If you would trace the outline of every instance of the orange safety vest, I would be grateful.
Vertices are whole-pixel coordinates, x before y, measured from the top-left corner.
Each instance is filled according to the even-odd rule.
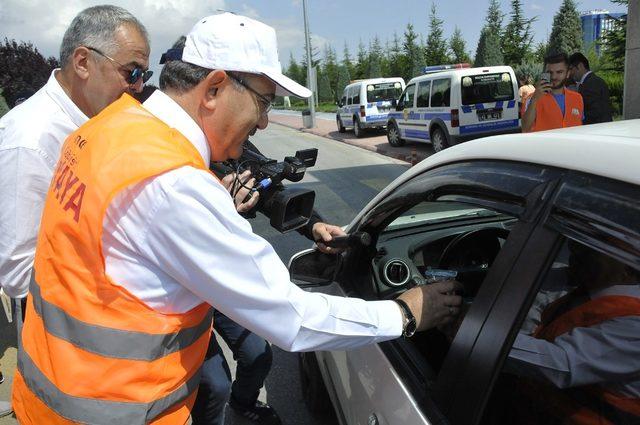
[[[565,112],[564,116],[553,95],[548,93],[541,97],[536,104],[536,116],[535,121],[530,131],[533,132],[582,125],[582,119],[584,115],[584,109],[582,96],[577,92],[565,89],[563,89],[565,97]]]
[[[212,318],[210,305],[202,303],[186,313],[164,314],[152,309],[106,275],[102,247],[103,218],[110,201],[123,189],[143,180],[185,165],[206,169],[200,154],[186,138],[149,113],[128,95],[124,95],[68,137],[63,146],[60,159],[47,195],[38,240],[26,316],[13,391],[13,407],[19,423],[37,425],[88,423],[93,424],[183,424],[187,422],[199,385],[201,367],[209,342]]]
[[[594,425],[615,424],[603,415],[583,403],[578,402],[574,399],[590,398],[607,405],[609,410],[627,417],[640,417],[640,399],[623,396],[607,388],[606,383],[571,389],[569,397],[560,394],[547,398],[547,407],[554,410],[566,419],[566,423],[585,425]],[[640,316],[640,299],[629,296],[612,295],[600,297],[586,302],[562,314],[546,325],[540,325],[533,334],[536,338],[552,341],[559,336],[565,334],[578,327],[588,327],[597,325],[605,321],[626,316]],[[545,313],[556,309],[570,297],[571,293],[548,305],[543,314],[543,324]]]

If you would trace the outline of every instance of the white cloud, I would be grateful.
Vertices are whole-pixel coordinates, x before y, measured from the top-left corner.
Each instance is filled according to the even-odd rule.
[[[530,7],[532,10],[536,10],[536,11],[545,9],[540,5],[536,3],[532,3]]]

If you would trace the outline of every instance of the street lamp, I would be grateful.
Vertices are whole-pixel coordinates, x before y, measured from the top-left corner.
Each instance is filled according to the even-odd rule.
[[[306,46],[307,64],[307,87],[312,93],[311,97],[308,100],[308,104],[311,115],[311,128],[316,126],[315,117],[315,94],[313,90],[312,77],[313,77],[312,66],[311,48],[309,31],[307,10],[306,1],[307,0],[303,0],[303,5],[304,25]]]

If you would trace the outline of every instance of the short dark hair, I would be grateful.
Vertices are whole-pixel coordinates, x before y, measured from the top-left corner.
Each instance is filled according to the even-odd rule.
[[[159,85],[161,90],[170,89],[182,93],[187,92],[204,80],[212,70],[179,60],[170,60],[165,63],[162,69],[159,79]],[[185,45],[186,37],[182,35],[174,44],[171,48],[178,49],[183,49]]]
[[[581,63],[583,64],[586,69],[586,70],[590,70],[590,67],[588,59],[581,53],[579,52],[575,52],[577,53],[574,53],[570,56],[569,61],[570,66],[575,66]]]
[[[550,64],[565,63],[568,67],[569,63],[569,59],[567,54],[563,52],[556,52],[549,55],[544,58],[544,65],[546,68],[546,65]]]

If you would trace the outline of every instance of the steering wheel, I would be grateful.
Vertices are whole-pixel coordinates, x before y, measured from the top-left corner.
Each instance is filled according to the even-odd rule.
[[[490,267],[501,248],[500,240],[508,237],[509,231],[501,228],[483,228],[463,233],[451,240],[442,253],[438,263],[439,268],[459,271],[458,279],[464,286],[464,298],[471,298],[475,296]]]

